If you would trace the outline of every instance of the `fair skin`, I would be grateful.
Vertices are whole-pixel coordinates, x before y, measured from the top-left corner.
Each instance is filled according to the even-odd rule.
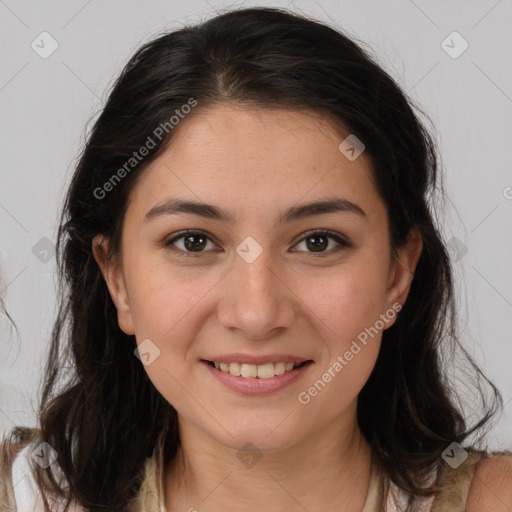
[[[404,305],[423,244],[415,231],[394,260],[390,255],[387,210],[377,191],[365,153],[352,162],[337,149],[344,137],[329,121],[310,114],[280,110],[251,110],[218,104],[182,121],[165,151],[149,165],[131,192],[123,226],[120,262],[107,259],[108,241],[100,235],[93,241],[94,253],[117,309],[120,328],[141,343],[146,339],[161,352],[145,369],[154,386],[178,412],[181,452],[164,470],[165,510],[218,511],[244,509],[291,512],[301,510],[360,511],[365,503],[370,473],[370,451],[356,421],[357,397],[374,367],[381,341],[382,329],[305,405],[296,398],[318,380],[364,331],[395,305]],[[227,387],[203,361],[234,353],[256,356],[283,354],[312,361],[295,381],[279,391],[252,397]],[[190,213],[145,215],[157,205],[176,198],[213,204],[231,214],[233,221],[212,219]],[[280,223],[279,216],[290,207],[333,198],[348,200],[364,212],[341,211],[311,215]],[[260,245],[262,253],[250,263],[236,251],[249,236]],[[330,229],[353,245],[342,246],[333,239],[311,234],[321,244],[308,244],[304,232]],[[256,464],[243,464],[239,452],[249,442],[257,448]],[[163,244],[187,229],[201,232],[188,245],[183,237],[167,247]],[[388,315],[384,330],[395,320]],[[316,252],[315,245],[326,248]]]
[[[512,511],[512,456],[506,456],[493,456],[485,459],[478,463],[472,480],[467,502],[466,512],[508,512]]]

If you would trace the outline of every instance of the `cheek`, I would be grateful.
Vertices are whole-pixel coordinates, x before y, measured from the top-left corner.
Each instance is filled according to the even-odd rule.
[[[301,404],[314,403],[313,408],[324,416],[326,420],[332,419],[355,399],[369,378],[378,357],[382,335],[381,319],[383,299],[381,281],[371,272],[355,272],[353,267],[350,272],[338,272],[330,279],[325,279],[322,286],[313,294],[309,293],[309,300],[304,301],[315,315],[308,315],[315,318],[313,328],[322,338],[321,358],[312,378],[306,383],[299,398]],[[302,294],[307,294],[307,286],[303,284]]]
[[[192,273],[184,273],[174,268],[171,273],[170,266],[161,264],[143,268],[139,266],[136,274],[131,275],[137,279],[132,279],[131,307],[137,344],[140,346],[150,340],[152,344],[146,345],[157,354],[152,363],[144,366],[145,371],[155,387],[169,403],[181,411],[189,409],[188,394],[182,390],[189,387],[188,379],[192,378],[194,363],[190,350],[197,333],[205,319],[201,316],[201,302],[219,279],[194,279]]]
[[[213,271],[209,274],[203,274],[199,279],[193,267],[182,269],[163,263],[149,264],[134,258],[131,265],[132,271],[130,275],[130,307],[134,322],[136,336],[154,337],[162,340],[172,338],[174,333],[180,333],[180,339],[197,321],[197,307],[218,282],[218,276]]]
[[[349,400],[357,395],[371,373],[379,353],[382,330],[381,316],[385,302],[385,276],[382,272],[382,266],[375,262],[371,265],[361,258],[361,262],[341,267],[317,280],[315,287],[308,279],[297,280],[295,284],[310,313],[308,315],[314,324],[312,328],[321,338],[323,347],[321,360],[316,375],[324,381],[332,382],[329,386],[332,392]],[[324,400],[331,394],[325,393]]]
[[[385,281],[380,269],[369,265],[355,264],[338,268],[320,278],[316,278],[314,284],[308,280],[297,280],[295,289],[299,289],[302,299],[330,330],[344,338],[357,335],[364,328],[374,324],[379,317],[385,302]]]

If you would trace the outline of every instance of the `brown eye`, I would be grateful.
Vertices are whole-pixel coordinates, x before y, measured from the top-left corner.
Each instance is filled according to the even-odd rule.
[[[305,243],[307,250],[306,252],[316,253],[321,255],[330,254],[344,247],[350,247],[353,245],[348,241],[336,233],[325,231],[314,231],[306,234],[295,247],[296,247],[301,243]],[[328,250],[327,249],[331,240],[335,241],[337,245],[335,245]]]
[[[323,252],[328,247],[329,243],[329,237],[321,234],[315,234],[317,235],[308,236],[304,241],[306,242],[306,246],[314,252]]]
[[[306,252],[312,254],[317,254],[320,256],[329,255],[343,248],[348,248],[354,245],[341,235],[333,232],[322,230],[324,231],[311,231],[307,233],[295,247],[304,242],[307,250],[299,252]],[[206,248],[209,241],[212,245],[211,249],[215,249],[215,245],[207,234],[201,231],[185,231],[164,242],[164,246],[174,250],[178,256],[199,256],[209,250]],[[181,245],[181,247],[177,245],[178,241]],[[334,247],[331,241],[335,242]]]
[[[164,246],[174,248],[179,252],[187,254],[201,254],[207,245],[208,240],[213,244],[210,239],[205,233],[198,231],[187,231],[171,239],[164,242]],[[176,242],[183,240],[182,247],[176,246]]]

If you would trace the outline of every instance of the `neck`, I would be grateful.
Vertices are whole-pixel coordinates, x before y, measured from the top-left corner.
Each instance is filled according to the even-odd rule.
[[[361,511],[365,503],[371,472],[371,449],[361,433],[355,418],[350,427],[340,430],[340,422],[334,422],[325,429],[285,449],[262,453],[245,466],[236,455],[240,452],[217,442],[204,432],[189,424],[180,422],[181,449],[166,468],[164,477],[165,505],[168,511],[193,510],[213,512],[240,509],[275,511],[322,510],[326,512],[332,510]]]

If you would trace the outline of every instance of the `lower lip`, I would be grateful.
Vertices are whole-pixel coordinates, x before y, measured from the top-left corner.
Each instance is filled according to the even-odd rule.
[[[232,390],[247,395],[267,395],[278,391],[290,385],[300,379],[314,362],[310,361],[295,369],[274,377],[265,379],[257,378],[247,378],[239,376],[235,376],[217,369],[205,361],[200,361],[213,376],[226,386]]]

